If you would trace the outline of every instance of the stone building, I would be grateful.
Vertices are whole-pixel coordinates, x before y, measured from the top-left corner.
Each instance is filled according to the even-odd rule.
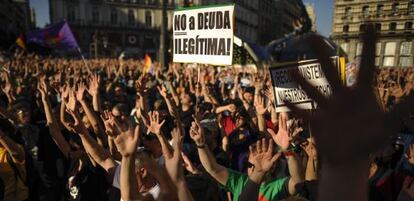
[[[306,10],[312,25],[311,26],[311,30],[314,32],[318,31],[317,30],[316,22],[316,18],[317,18],[314,4],[308,4],[306,5],[305,6]]]
[[[149,53],[152,57],[156,57],[160,41],[160,34],[162,6],[162,0],[49,0],[50,17],[51,23],[55,23],[65,20],[68,22],[83,51],[89,53],[91,57],[98,56],[117,56],[122,52],[131,57],[142,57],[145,53]],[[180,4],[181,0],[168,0],[167,9],[167,17],[168,31],[171,27],[174,8]]]
[[[348,54],[348,59],[352,61],[360,56],[362,51],[362,42],[360,38],[361,34],[364,30],[367,23],[374,23],[378,33],[378,40],[376,46],[376,65],[382,67],[404,67],[413,66],[413,57],[412,55],[414,31],[413,27],[414,15],[414,0],[401,0],[397,1],[383,0],[373,0],[369,1],[363,0],[336,0],[335,5],[331,38]]]
[[[11,45],[15,43],[16,38],[21,34],[25,34],[30,29],[34,28],[31,17],[32,13],[29,7],[29,0],[0,0],[0,42],[1,40],[0,47],[4,49],[8,49]]]

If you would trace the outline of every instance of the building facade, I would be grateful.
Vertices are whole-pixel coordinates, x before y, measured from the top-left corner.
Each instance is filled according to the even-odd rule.
[[[414,32],[413,26],[414,18],[414,0],[401,0],[397,1],[383,0],[335,0],[335,6],[331,38],[348,54],[348,59],[352,61],[360,56],[362,52],[362,42],[360,38],[364,30],[367,23],[374,23],[378,33],[378,40],[376,46],[376,58],[375,62],[377,66],[384,67],[404,67],[413,66],[413,55],[412,57]]]
[[[147,53],[154,57],[157,55],[160,41],[160,31],[162,15],[162,0],[49,0],[50,15],[51,23],[56,23],[65,20],[68,22],[77,40],[83,51],[89,53],[91,57],[100,56],[118,56],[121,52],[134,57],[141,57]],[[173,13],[174,8],[183,2],[179,0],[168,0],[167,9],[167,22],[168,30],[171,30]]]
[[[235,12],[234,10],[235,16],[235,35],[243,40],[255,43],[259,42],[258,41],[259,15],[259,1],[245,0],[241,0],[237,1],[233,0],[189,0],[191,5],[197,6],[198,5],[203,5],[226,4],[235,4]]]
[[[3,26],[0,26],[0,41],[2,41],[0,45],[2,49],[7,49],[14,44],[16,39],[20,34],[24,34],[34,26],[31,22],[32,22],[31,17],[31,13],[29,7],[29,0],[0,0],[0,24]]]
[[[271,41],[282,37],[286,34],[292,32],[294,29],[293,22],[303,17],[307,18],[306,11],[302,0],[224,0],[193,0],[194,4],[198,5],[197,3],[204,5],[216,4],[233,3],[235,4],[235,14],[236,18],[235,35],[245,41],[258,44],[265,45]]]
[[[317,18],[314,4],[307,4],[306,6],[305,4],[306,11],[308,15],[312,25],[311,26],[311,31],[316,32],[317,30],[316,22],[316,18]]]

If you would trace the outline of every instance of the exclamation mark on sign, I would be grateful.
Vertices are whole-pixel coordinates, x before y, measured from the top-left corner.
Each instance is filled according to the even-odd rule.
[[[226,55],[230,55],[231,46],[232,44],[231,45],[231,40],[229,37],[227,40],[227,50]]]

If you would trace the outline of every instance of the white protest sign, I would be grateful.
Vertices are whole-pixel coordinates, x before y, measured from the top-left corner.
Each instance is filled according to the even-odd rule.
[[[187,9],[177,10],[174,12],[173,25],[173,62],[192,63],[196,63],[218,65],[232,65],[233,50],[234,16],[234,5],[221,5],[223,6],[207,7],[192,7]]]
[[[328,96],[332,93],[332,89],[326,78],[321,66],[317,60],[309,60],[307,61],[302,61],[297,63],[293,63],[282,66],[270,68],[271,77],[274,90],[275,101],[276,105],[276,112],[284,112],[289,111],[288,107],[285,105],[284,100],[288,101],[292,103],[296,106],[302,109],[316,109],[316,104],[306,93],[302,88],[291,76],[292,71],[298,71],[304,78],[308,82],[313,86],[317,88],[323,95]]]

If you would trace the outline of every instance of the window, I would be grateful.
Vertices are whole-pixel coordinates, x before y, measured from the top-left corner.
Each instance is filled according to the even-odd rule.
[[[113,24],[117,24],[118,22],[118,14],[116,9],[112,9],[111,12],[110,17],[112,25]]]
[[[413,23],[411,22],[406,22],[405,25],[405,29],[407,30],[411,30],[413,25]]]
[[[381,23],[376,23],[375,26],[376,31],[381,31]]]
[[[381,53],[382,44],[383,43],[380,42],[376,43],[376,53],[375,62],[375,66],[379,66],[380,65]]]
[[[404,67],[412,66],[413,59],[412,58],[412,42],[410,41],[405,41],[407,42],[402,42],[400,46],[400,53],[399,66]]]
[[[145,24],[147,27],[151,27],[152,25],[152,15],[151,11],[145,11]]]
[[[348,19],[349,18],[352,16],[352,12],[351,7],[347,7],[345,10],[345,15]]]
[[[95,23],[99,23],[99,12],[98,8],[94,7],[92,10],[92,22]]]
[[[376,56],[379,56],[381,53],[381,49],[382,45],[379,41],[377,44],[376,42]]]
[[[133,10],[128,10],[128,21],[129,25],[134,25],[135,23],[135,15]]]
[[[392,6],[392,13],[393,15],[397,15],[399,11],[399,3],[394,3]]]
[[[67,17],[68,21],[72,21],[76,20],[75,12],[75,8],[73,6],[69,6],[68,9]]]
[[[396,24],[397,23],[393,22],[389,24],[389,30],[391,31],[395,31],[396,29]]]
[[[394,56],[396,52],[396,42],[387,42],[385,45],[385,55],[388,56]]]
[[[383,66],[390,67],[395,65],[395,60],[396,46],[396,42],[388,42],[384,44],[386,45],[385,46],[384,55],[385,55],[383,59]]]
[[[346,52],[346,54],[349,50],[349,44],[347,43],[343,43],[339,46],[341,46],[342,50]]]
[[[411,52],[412,42],[402,42],[400,48],[400,55],[411,55]]]
[[[349,25],[345,25],[344,27],[343,25],[343,32],[349,32]]]
[[[381,4],[377,6],[377,15],[383,15],[384,13],[384,5]]]
[[[412,15],[414,14],[414,1],[412,0],[408,3],[408,13]]]
[[[356,56],[360,56],[362,53],[363,44],[361,43],[357,43],[356,50]]]
[[[363,6],[362,10],[364,18],[365,16],[366,18],[369,14],[369,6]]]

